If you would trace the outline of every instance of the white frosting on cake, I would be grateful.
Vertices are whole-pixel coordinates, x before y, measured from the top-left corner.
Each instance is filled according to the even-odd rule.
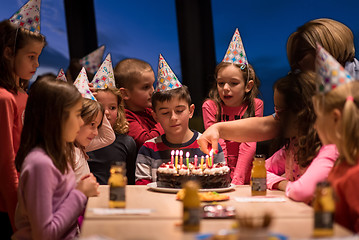
[[[202,170],[200,169],[202,168],[197,168],[199,169],[192,169],[192,174],[202,176],[203,174]]]
[[[179,170],[179,175],[189,175],[189,170],[187,169],[182,168],[180,169]]]

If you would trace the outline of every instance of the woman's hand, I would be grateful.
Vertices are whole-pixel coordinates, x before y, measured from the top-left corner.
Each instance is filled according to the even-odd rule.
[[[218,148],[219,132],[218,127],[217,129],[218,124],[214,124],[208,128],[199,138],[197,141],[199,145],[201,151],[206,154],[209,154],[209,152],[212,148],[214,154],[218,153]]]

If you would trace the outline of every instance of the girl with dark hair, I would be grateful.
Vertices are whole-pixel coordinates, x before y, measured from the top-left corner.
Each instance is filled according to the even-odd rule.
[[[14,239],[73,239],[77,232],[77,219],[84,210],[88,197],[98,195],[98,183],[93,175],[84,176],[77,185],[72,167],[74,167],[72,145],[83,123],[81,116],[82,102],[81,95],[74,86],[60,80],[54,79],[50,81],[46,79],[40,79],[33,84],[30,91],[25,113],[24,127],[21,136],[20,147],[15,160],[16,169],[20,172],[20,177],[18,193],[19,199],[15,219],[17,231],[13,236]]]
[[[292,73],[283,78],[279,79],[274,85],[274,100],[276,115],[282,127],[281,136],[285,143],[283,147],[266,160],[267,178],[267,187],[270,189],[277,189],[285,191],[287,196],[294,200],[310,203],[314,195],[316,184],[326,179],[332,167],[338,156],[337,150],[334,144],[321,146],[322,145],[314,127],[315,121],[315,115],[311,99],[314,95],[316,90],[315,79],[315,74],[311,72],[302,72],[296,74]]]

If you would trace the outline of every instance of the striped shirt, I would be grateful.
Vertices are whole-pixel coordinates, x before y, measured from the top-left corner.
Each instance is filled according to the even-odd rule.
[[[139,151],[137,156],[136,165],[136,170],[135,174],[136,178],[136,184],[139,184],[138,180],[149,180],[149,182],[156,182],[156,174],[157,170],[162,163],[166,163],[171,161],[171,150],[183,150],[183,163],[186,164],[186,153],[189,152],[190,153],[189,162],[194,162],[194,156],[197,155],[198,157],[198,165],[200,162],[201,156],[207,156],[199,148],[197,141],[201,134],[198,132],[193,130],[193,136],[188,142],[180,144],[173,144],[167,141],[165,134],[146,141]],[[224,155],[221,147],[218,144],[218,154],[214,155],[213,163],[224,162]]]

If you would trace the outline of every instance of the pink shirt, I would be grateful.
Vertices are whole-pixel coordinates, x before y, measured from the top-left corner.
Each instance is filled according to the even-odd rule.
[[[19,90],[17,95],[9,92],[3,88],[0,88],[0,183],[0,212],[7,212],[11,221],[13,229],[15,229],[14,221],[14,217],[17,200],[18,175],[14,163],[16,154],[19,147],[23,121],[24,112],[28,96],[25,92]]]
[[[70,166],[67,173],[63,174],[56,168],[51,159],[41,148],[34,148],[26,157],[22,165],[18,193],[19,200],[15,218],[17,230],[13,236],[14,239],[72,239],[76,236],[77,230],[77,219],[84,210],[87,200],[86,196],[80,191],[75,189],[76,185],[75,176]]]
[[[227,163],[231,170],[232,183],[239,185],[248,184],[250,180],[251,169],[253,157],[255,153],[256,149],[256,142],[244,142],[242,143],[220,139],[219,138],[219,142],[224,152]],[[217,106],[213,100],[208,100],[203,103],[202,107],[202,111],[205,130],[216,122]],[[222,104],[222,112],[221,121],[231,121],[241,119],[243,115],[247,109],[247,105],[243,105],[236,107],[229,107]],[[263,117],[263,101],[259,99],[255,98],[254,100],[255,104],[255,117]]]
[[[269,189],[273,189],[273,185],[281,181],[285,180],[289,181],[286,188],[286,195],[290,198],[297,201],[302,201],[308,203],[312,200],[317,183],[321,181],[326,180],[339,154],[335,145],[333,144],[322,146],[318,154],[307,168],[301,168],[295,161],[294,153],[295,149],[292,142],[287,151],[283,148],[278,151],[266,160],[267,176],[267,186]]]

